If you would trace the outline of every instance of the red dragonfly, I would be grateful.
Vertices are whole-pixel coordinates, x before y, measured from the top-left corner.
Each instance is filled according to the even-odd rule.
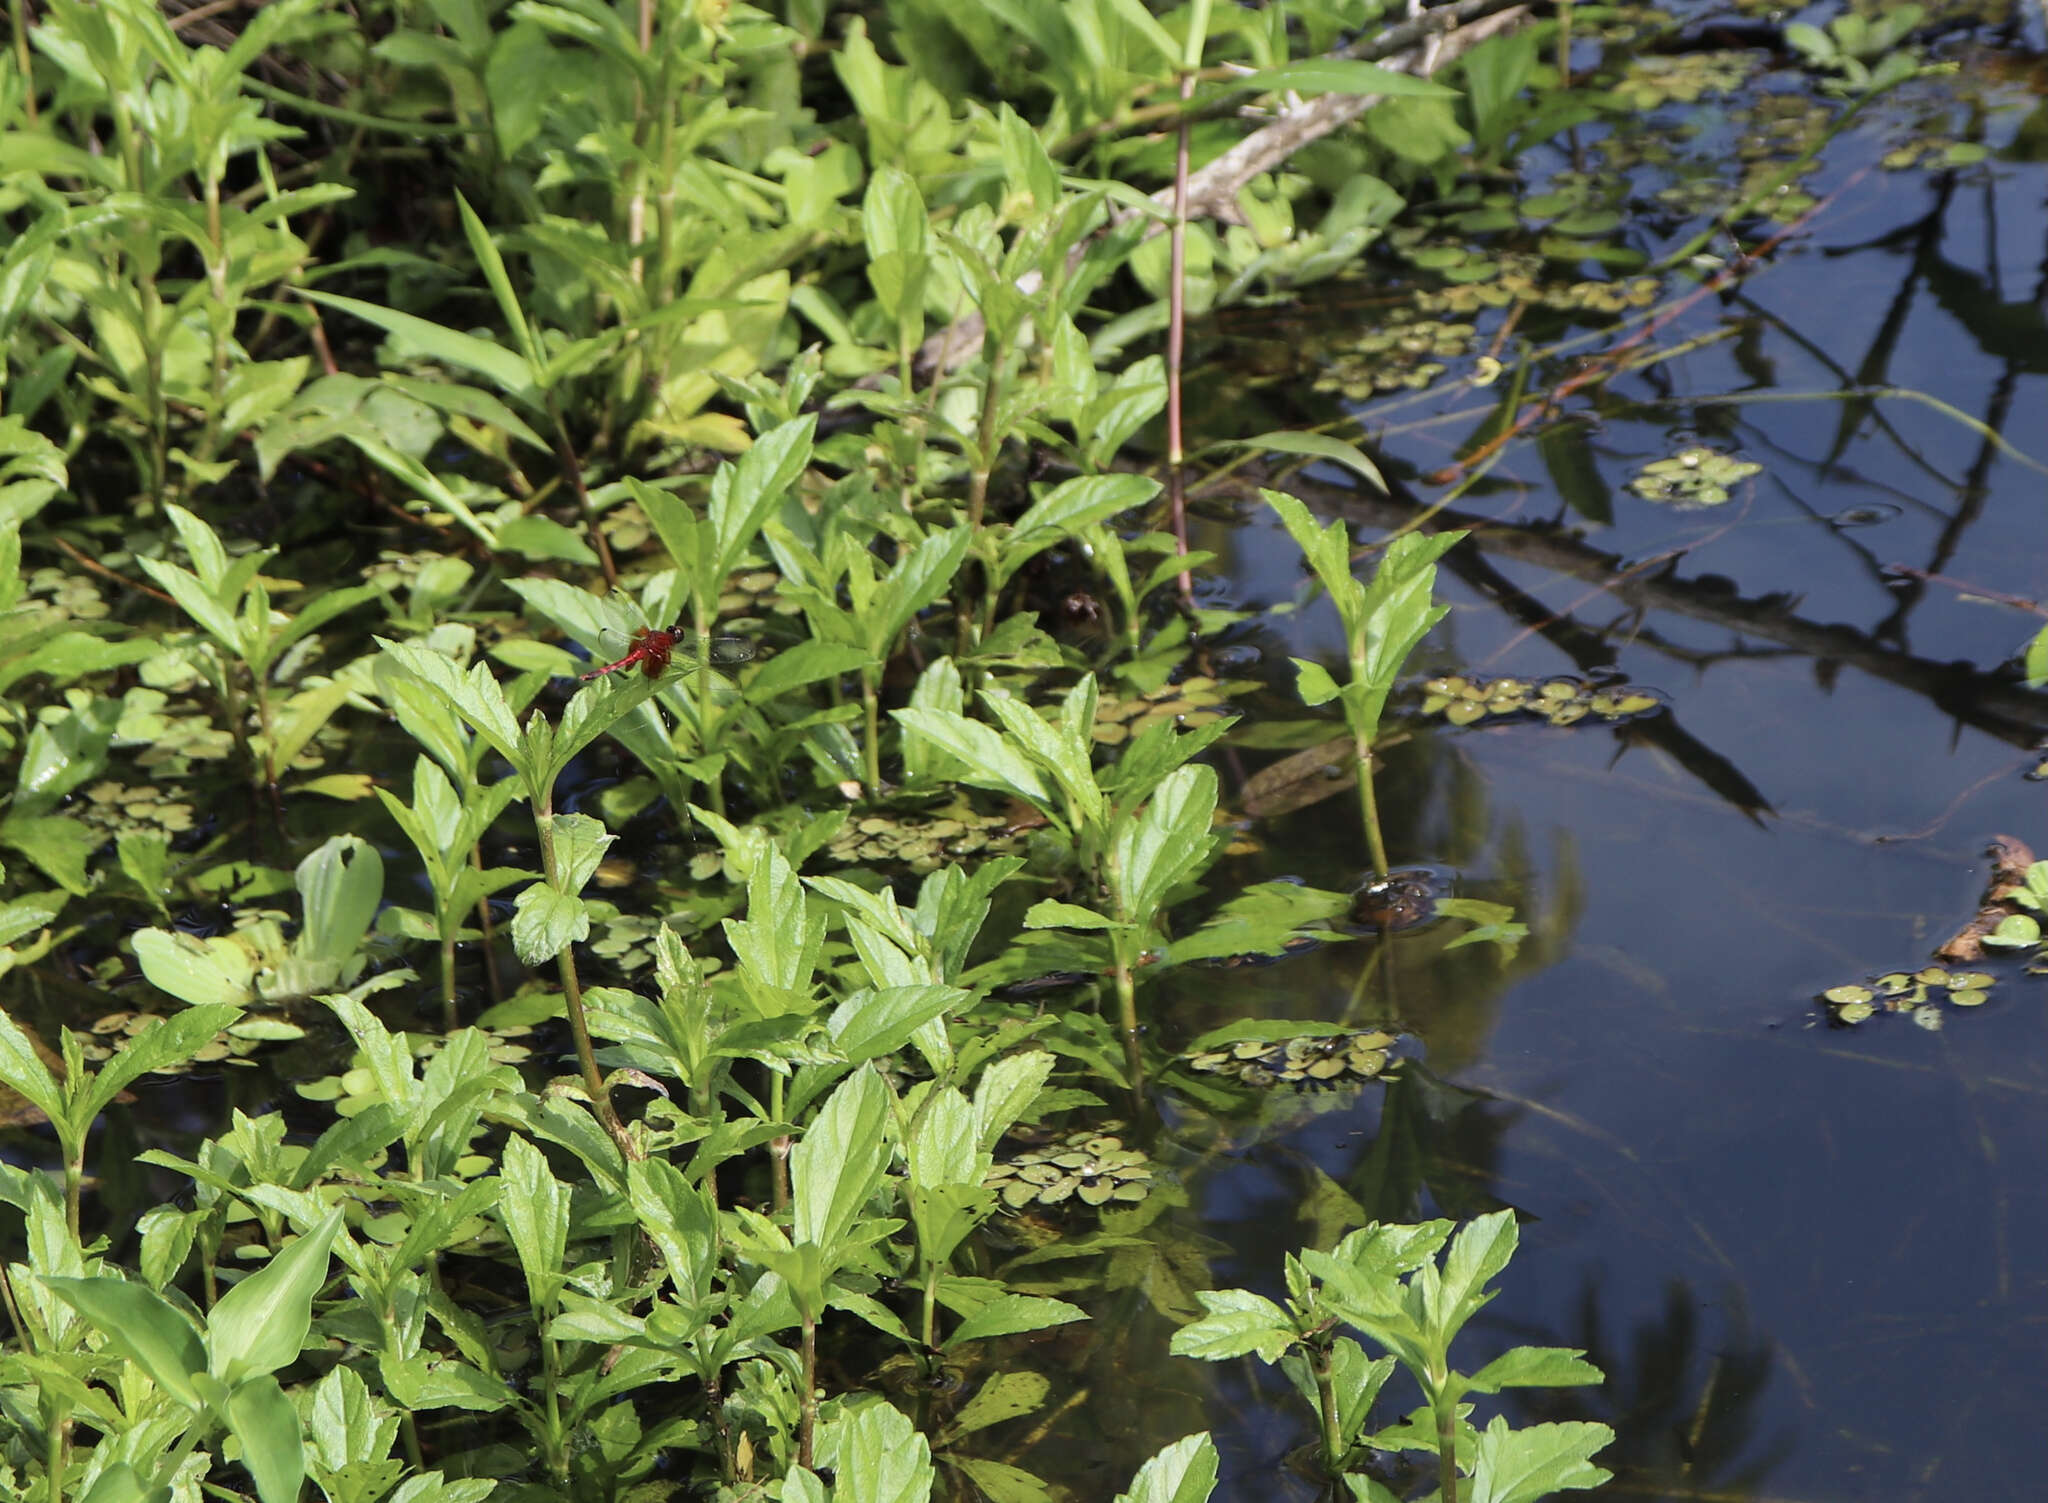
[[[638,666],[647,678],[657,678],[670,667],[673,658],[689,664],[705,657],[712,665],[729,666],[747,661],[755,655],[755,644],[748,638],[732,635],[711,636],[707,643],[678,625],[672,628],[641,627],[633,633],[626,651],[617,660],[579,676],[585,681]],[[617,631],[606,631],[606,638],[618,638]]]

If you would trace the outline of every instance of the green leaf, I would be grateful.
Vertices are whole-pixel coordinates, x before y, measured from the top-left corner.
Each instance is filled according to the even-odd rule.
[[[203,1404],[191,1375],[207,1371],[206,1353],[199,1334],[186,1317],[160,1295],[145,1287],[106,1276],[87,1278],[44,1276],[41,1282],[73,1308],[100,1333],[109,1349],[140,1367],[159,1388],[192,1410],[199,1411]]]
[[[1348,633],[1352,631],[1352,616],[1358,611],[1362,589],[1353,576],[1348,535],[1341,521],[1319,528],[1303,502],[1285,493],[1264,488],[1260,494],[1276,512],[1345,621]]]
[[[208,1316],[209,1372],[232,1387],[250,1376],[271,1374],[297,1359],[307,1336],[313,1298],[326,1280],[331,1245],[342,1224],[342,1211],[337,1207],[312,1228],[277,1253],[267,1264],[224,1293]]]
[[[73,1087],[82,1097],[78,1121],[87,1125],[132,1082],[146,1073],[183,1063],[236,1019],[241,1009],[228,1005],[200,1005],[177,1014],[131,1039],[129,1046],[106,1061],[88,1084],[80,1080]]]
[[[266,1373],[242,1383],[228,1397],[226,1420],[242,1446],[242,1461],[254,1481],[260,1503],[298,1503],[305,1478],[304,1446],[298,1412],[275,1379]]]
[[[865,1405],[837,1425],[837,1474],[834,1496],[852,1503],[927,1503],[935,1480],[928,1443],[907,1418],[887,1402],[879,1401]]]
[[[250,950],[223,935],[204,940],[184,932],[149,928],[136,931],[129,941],[146,979],[164,993],[192,1005],[222,1004],[240,1006],[254,998],[255,958]]]
[[[911,985],[859,991],[848,997],[828,1018],[826,1027],[841,1055],[856,1064],[894,1052],[908,1043],[912,1035],[927,1022],[966,1007],[973,994],[957,988],[937,985]]]
[[[1051,489],[1013,523],[996,565],[998,584],[1011,579],[1031,557],[1081,529],[1149,503],[1160,491],[1159,482],[1126,472],[1077,476]]]
[[[859,617],[868,646],[875,660],[885,659],[892,644],[916,615],[936,601],[956,578],[973,539],[972,529],[963,524],[947,530],[928,534],[905,549]]]
[[[1162,1450],[1142,1465],[1128,1492],[1119,1495],[1116,1503],[1206,1503],[1213,1492],[1219,1473],[1219,1459],[1208,1431],[1186,1437]]]
[[[791,1153],[790,1174],[793,1203],[792,1235],[795,1242],[834,1251],[850,1229],[886,1170],[891,1151],[886,1132],[889,1112],[887,1089],[875,1071],[860,1067],[835,1089]]]
[[[536,882],[521,891],[515,898],[512,928],[515,950],[522,962],[532,967],[557,957],[573,943],[587,939],[591,928],[588,906],[579,896],[564,893],[545,882]]]
[[[169,837],[162,831],[137,829],[123,832],[116,837],[117,857],[122,870],[160,914],[165,911],[165,897],[168,891]]]
[[[946,1426],[945,1437],[949,1443],[957,1438],[1035,1412],[1043,1406],[1050,1392],[1050,1381],[1042,1374],[1026,1371],[1011,1371],[997,1374],[985,1381]]]
[[[515,1134],[507,1140],[501,1167],[506,1189],[497,1210],[515,1250],[527,1283],[530,1303],[537,1313],[551,1309],[562,1285],[569,1227],[569,1188],[554,1178],[542,1153],[527,1139]]]
[[[1087,1319],[1086,1312],[1064,1301],[1049,1298],[1006,1293],[998,1296],[969,1314],[943,1345],[949,1349],[977,1340],[1038,1330]]]
[[[1299,61],[1242,75],[1229,81],[1228,88],[1234,91],[1248,88],[1260,92],[1292,92],[1304,95],[1335,93],[1354,95],[1383,95],[1392,97],[1455,98],[1458,92],[1409,73],[1391,70],[1356,59],[1318,58]]]
[[[816,420],[815,414],[806,414],[762,433],[737,462],[722,465],[714,476],[707,511],[716,546],[703,579],[692,584],[707,584],[714,594],[748,549],[753,547],[766,521],[781,505],[810,460]]]
[[[949,1464],[964,1473],[989,1503],[1057,1503],[1065,1494],[1054,1494],[1045,1482],[1030,1472],[1006,1463],[976,1457],[955,1455],[948,1458]]]
[[[2037,688],[2048,686],[2048,627],[2044,627],[2034,638],[2026,651],[2024,672],[2030,687]]]
[[[1293,661],[1297,669],[1297,691],[1304,704],[1312,707],[1321,705],[1339,697],[1342,689],[1323,665],[1306,659],[1294,658]]]
[[[504,261],[488,230],[459,190],[455,195],[465,237],[492,291],[507,325],[516,335],[530,373],[537,384],[543,357],[511,283]]]
[[[555,560],[593,567],[600,563],[599,557],[577,532],[551,518],[535,515],[526,515],[509,520],[496,530],[494,540],[498,549],[519,554],[529,558]]]
[[[1525,1347],[1515,1347],[1489,1363],[1469,1380],[1469,1388],[1482,1392],[1497,1392],[1500,1388],[1530,1386],[1560,1387],[1599,1383],[1604,1376],[1600,1369],[1585,1360],[1584,1353],[1576,1349]]]
[[[1225,441],[1209,446],[1216,449],[1249,448],[1267,452],[1283,453],[1330,461],[1354,472],[1384,494],[1387,488],[1383,476],[1375,464],[1354,444],[1325,434],[1296,430],[1275,430],[1248,439]]]
[[[1014,795],[1049,814],[1056,808],[1052,792],[1037,769],[988,726],[953,712],[926,708],[902,708],[890,712],[912,737],[926,741],[964,764],[961,779],[975,785]]]
[[[1115,921],[1088,908],[1054,899],[1043,899],[1031,907],[1023,917],[1023,926],[1027,929],[1062,928],[1086,930],[1112,929],[1116,927]]]
[[[54,1123],[63,1121],[65,1116],[63,1091],[55,1077],[41,1059],[29,1037],[13,1020],[5,1009],[0,1009],[0,1082],[26,1099]]]
[[[1266,1364],[1275,1364],[1298,1337],[1288,1313],[1272,1301],[1245,1289],[1198,1291],[1196,1295],[1207,1314],[1174,1332],[1169,1349],[1173,1355],[1212,1361],[1230,1360],[1255,1351]]]
[[[169,1485],[149,1488],[131,1464],[124,1461],[115,1461],[100,1472],[89,1489],[77,1499],[77,1503],[170,1503],[172,1495]]]
[[[1518,1243],[1518,1229],[1513,1211],[1503,1210],[1477,1218],[1459,1230],[1445,1259],[1439,1300],[1429,1316],[1446,1346],[1466,1320],[1493,1296],[1485,1286],[1507,1266]]]
[[[1984,936],[1984,943],[2001,947],[2027,947],[2038,943],[2043,935],[2039,922],[2031,916],[2023,914],[2012,914],[2005,917],[1991,934]]]
[[[383,864],[375,848],[357,835],[336,835],[302,860],[295,872],[295,883],[304,900],[304,925],[293,949],[306,957],[338,968],[355,958],[383,896]]]
[[[484,663],[476,663],[465,675],[451,660],[441,654],[412,644],[399,644],[378,639],[386,656],[449,702],[491,748],[506,759],[523,778],[531,774],[532,766],[504,690]]]
[[[1133,923],[1150,924],[1170,891],[1204,865],[1214,844],[1211,828],[1217,793],[1216,772],[1206,765],[1180,767],[1163,780],[1138,818],[1123,825],[1112,844],[1113,879],[1123,912]]]
[[[83,897],[92,887],[87,865],[104,837],[77,819],[61,815],[34,816],[11,811],[0,824],[0,843],[17,850],[67,892]]]
[[[298,294],[317,302],[355,315],[393,335],[402,346],[450,366],[475,372],[494,383],[505,395],[536,412],[545,412],[545,397],[534,380],[533,369],[522,355],[488,340],[381,305],[301,287]]]
[[[1470,1481],[1469,1503],[1532,1503],[1557,1491],[1596,1488],[1610,1479],[1612,1473],[1591,1464],[1588,1458],[1612,1442],[1615,1433],[1605,1424],[1586,1422],[1544,1423],[1512,1431],[1503,1417],[1495,1416],[1479,1437],[1472,1459],[1473,1475]]]

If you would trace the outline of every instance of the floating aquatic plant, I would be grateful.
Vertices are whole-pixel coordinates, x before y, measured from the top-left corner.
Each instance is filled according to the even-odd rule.
[[[1649,463],[1630,481],[1629,488],[1641,497],[1680,509],[1706,508],[1728,502],[1732,486],[1762,471],[1761,464],[1740,460],[1704,447],[1692,446],[1669,457]]]
[[[1030,1206],[1052,1207],[1075,1201],[1092,1206],[1143,1201],[1152,1189],[1153,1170],[1147,1155],[1126,1145],[1116,1131],[1122,1124],[1105,1122],[1099,1129],[1077,1129],[1049,1143],[1019,1153],[991,1165],[985,1181],[1013,1211]]]

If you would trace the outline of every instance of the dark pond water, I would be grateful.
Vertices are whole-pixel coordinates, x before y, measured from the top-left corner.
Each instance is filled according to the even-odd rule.
[[[1278,1294],[1280,1256],[1307,1239],[1318,1173],[1385,1217],[1511,1204],[1524,1215],[1522,1252],[1473,1342],[1583,1345],[1610,1374],[1606,1389],[1536,1412],[1606,1418],[1620,1430],[1615,1488],[1632,1496],[1854,1500],[2002,1495],[2037,1468],[2035,1432],[2048,1357],[2048,983],[2002,974],[1990,1003],[1927,1030],[1902,1013],[1831,1028],[1812,999],[1819,989],[1919,963],[1975,910],[1994,833],[2048,843],[2048,788],[2022,778],[2048,725],[2048,701],[1999,671],[2040,620],[1980,596],[2048,601],[2048,177],[2019,129],[2035,104],[2023,81],[1927,88],[1837,142],[1807,185],[1824,203],[1798,237],[1732,294],[1700,303],[1659,342],[1736,332],[1577,405],[1613,519],[1598,525],[1568,506],[1533,444],[1509,449],[1487,494],[1464,499],[1484,566],[1449,569],[1450,617],[1428,646],[1432,668],[1536,676],[1606,667],[1671,696],[1655,734],[1533,725],[1431,732],[1391,755],[1394,858],[1455,865],[1472,889],[1512,899],[1536,934],[1512,969],[1493,975],[1421,936],[1395,938],[1391,957],[1353,945],[1183,989],[1181,1004],[1204,1025],[1238,1013],[1397,1021],[1420,1039],[1430,1075],[1237,1137],[1193,1172],[1194,1225],[1214,1239],[1217,1278]],[[1296,1398],[1268,1375],[1210,1369],[1143,1416],[1163,1436],[1214,1423],[1243,1495],[1308,1436]],[[1365,864],[1341,802],[1282,821],[1252,870],[1341,886]],[[1642,465],[1698,442],[1763,466],[1720,506],[1680,513],[1627,490]],[[1254,525],[1204,540],[1229,551],[1234,598],[1265,605],[1297,591],[1297,555],[1277,528]],[[1908,125],[1974,110],[1989,160],[1950,174],[1877,167]],[[1398,410],[1387,425],[1458,410],[1466,416],[1389,438],[1391,460],[1435,469],[1474,428],[1485,397],[1466,390]],[[1331,620],[1317,608],[1271,624],[1304,656],[1332,649]],[[1857,385],[1914,388],[1983,425],[1914,401],[1788,400]],[[1346,498],[1333,484],[1324,510],[1384,528],[1413,508]]]

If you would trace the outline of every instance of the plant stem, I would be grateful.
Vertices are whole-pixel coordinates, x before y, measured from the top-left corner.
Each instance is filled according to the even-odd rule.
[[[793,1144],[790,1135],[782,1134],[771,1142],[771,1163],[773,1208],[779,1214],[787,1211],[791,1203],[789,1159]],[[785,1077],[778,1072],[770,1074],[770,1112],[772,1120],[781,1122],[785,1107]]]
[[[1189,550],[1185,497],[1182,370],[1185,336],[1185,270],[1190,124],[1184,112],[1178,125],[1173,217],[1170,232],[1169,317],[1166,346],[1167,408],[1167,479],[1171,524],[1178,554],[1185,560]],[[1193,596],[1191,574],[1184,568],[1178,576],[1178,588],[1183,607],[1192,605]],[[1195,74],[1184,70],[1179,83],[1183,112],[1193,93]]]
[[[877,681],[879,670],[863,670],[861,677],[864,719],[863,767],[869,798],[879,798],[882,790],[879,753],[879,685]]]
[[[1342,1435],[1329,1350],[1318,1343],[1310,1348],[1312,1368],[1318,1391],[1325,1468],[1333,1477],[1341,1474],[1343,1456]]]
[[[566,1008],[586,1090],[600,1121],[629,1162],[643,1157],[637,1144],[627,1132],[617,1115],[595,1061],[576,968],[571,950],[566,947],[558,955],[559,972],[563,983]]]
[[[63,1503],[63,1481],[66,1465],[70,1421],[68,1417],[47,1427],[45,1464],[49,1503]]]
[[[1440,1465],[1440,1503],[1459,1503],[1459,1475],[1457,1461],[1457,1424],[1456,1405],[1437,1395],[1432,1402],[1436,1419]]]
[[[558,1482],[567,1483],[569,1472],[569,1456],[563,1440],[559,1391],[560,1387],[559,1351],[554,1340],[543,1333],[540,1338],[542,1348],[547,1430],[548,1465]],[[537,1309],[534,1313],[537,1326],[545,1330],[546,1312]]]
[[[565,945],[558,954],[558,966],[564,989],[565,1011],[569,1021],[585,1087],[599,1120],[629,1162],[645,1157],[617,1116],[594,1057],[572,948]],[[548,881],[562,891],[561,875],[556,858],[551,802],[536,812],[536,825],[540,836],[543,869]]]
[[[1119,1016],[1119,1028],[1123,1041],[1126,1067],[1136,1115],[1144,1116],[1145,1072],[1135,994],[1135,981],[1133,959],[1128,952],[1126,939],[1120,935],[1113,943]]]
[[[814,1437],[817,1419],[816,1378],[816,1319],[807,1313],[802,1318],[802,1390],[800,1398],[799,1464],[809,1469],[814,1458]]]
[[[926,1356],[936,1351],[936,1288],[940,1271],[938,1264],[934,1261],[928,1268],[924,1286],[921,1337]]]
[[[992,474],[999,452],[998,422],[1004,352],[990,348],[987,352],[988,367],[983,385],[982,404],[977,427],[976,464],[970,480],[967,518],[972,540],[970,548],[981,539],[987,498]],[[974,615],[956,600],[956,656],[964,657],[975,641]],[[985,565],[981,573],[985,588],[993,583]]]
[[[1379,816],[1373,775],[1370,739],[1362,735],[1354,735],[1354,751],[1364,827],[1376,877],[1383,879],[1388,875],[1389,867]]]
[[[441,944],[442,1006],[444,1033],[455,1032],[459,1025],[454,974],[455,958],[455,939],[452,934],[443,937]]]
[[[38,109],[32,74],[32,54],[29,39],[29,26],[25,8],[25,0],[9,0],[17,59],[17,68],[24,85],[25,118],[31,129],[38,123]]]
[[[82,1133],[76,1143],[65,1145],[64,1182],[67,1226],[73,1241],[81,1241],[81,1209],[85,1148],[84,1137]]]
[[[494,946],[494,927],[487,898],[480,898],[477,903],[478,924],[481,936],[480,943],[489,997],[493,1005],[502,1000],[502,990]],[[485,869],[480,845],[473,845],[470,854],[472,866],[480,873]]]

